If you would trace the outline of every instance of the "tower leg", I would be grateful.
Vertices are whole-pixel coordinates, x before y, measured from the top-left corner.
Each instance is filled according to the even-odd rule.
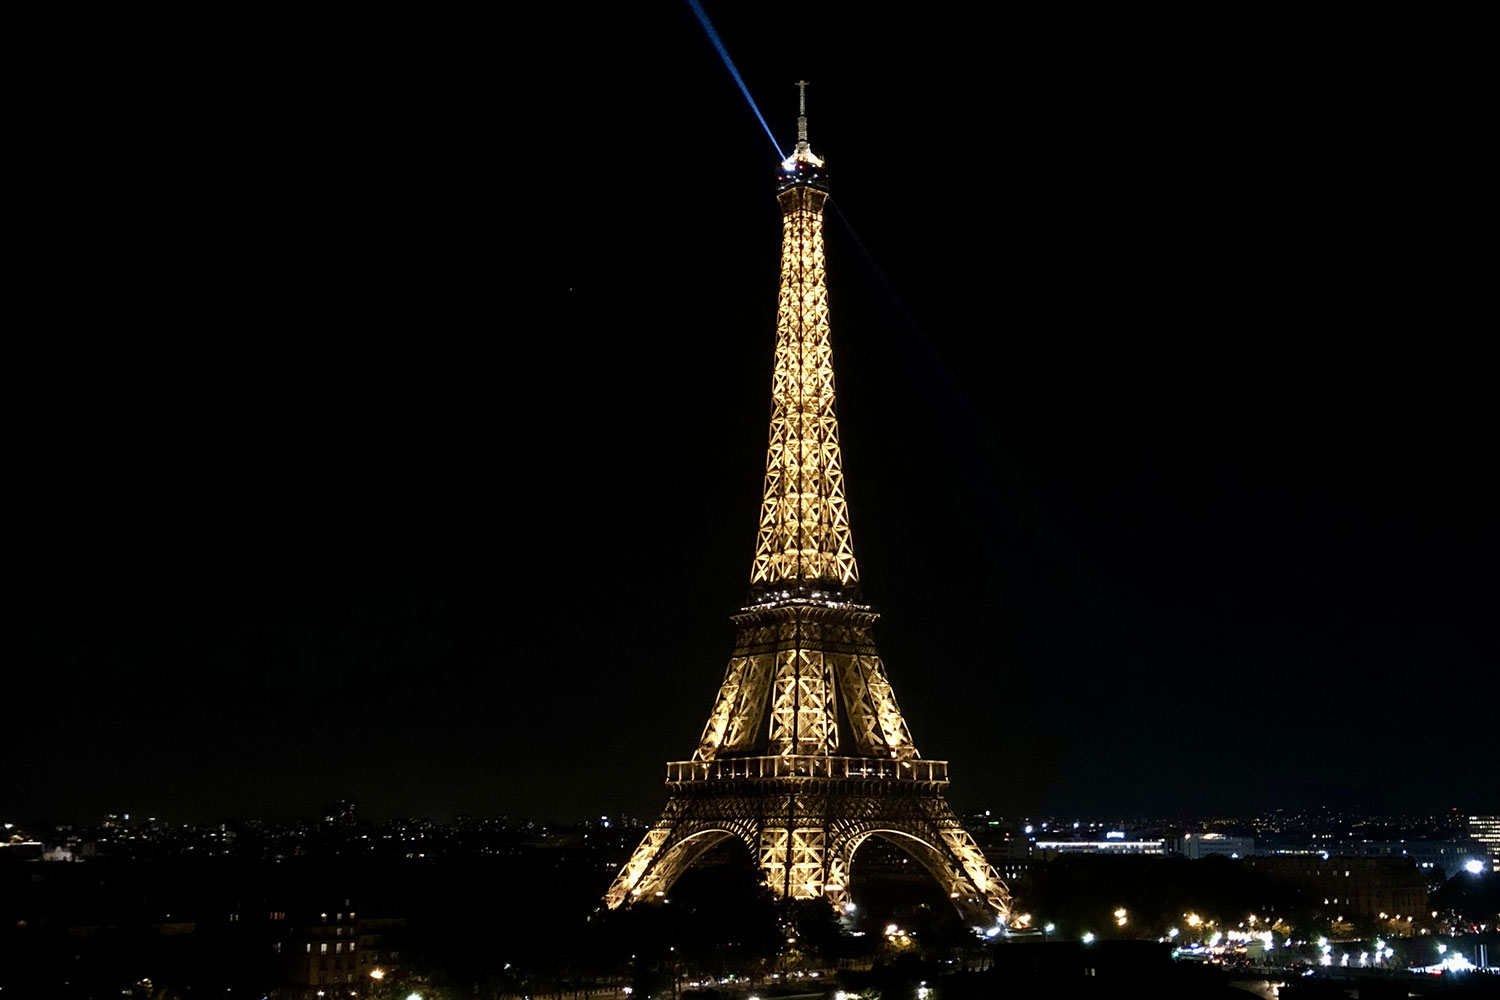
[[[671,800],[660,819],[646,834],[611,885],[604,898],[607,907],[614,910],[623,904],[663,898],[680,876],[710,849],[730,837],[738,837],[753,852],[758,843],[753,831],[743,820],[704,814],[689,801]]]
[[[876,834],[896,845],[922,864],[945,891],[962,917],[972,925],[987,928],[1010,919],[1011,905],[1009,890],[952,810],[940,799],[933,798],[905,804],[898,812],[887,805],[880,818],[836,821],[833,825],[830,850],[828,898],[838,908],[850,901],[848,886],[855,852],[868,837]]]

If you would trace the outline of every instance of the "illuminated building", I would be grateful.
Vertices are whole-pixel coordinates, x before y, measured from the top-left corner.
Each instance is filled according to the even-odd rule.
[[[385,973],[402,969],[402,933],[408,924],[405,918],[382,915],[360,917],[354,911],[337,910],[305,915],[290,926],[286,937],[274,944],[274,951],[281,956],[286,981],[302,986],[367,985],[371,979],[371,972],[378,969]],[[271,913],[272,921],[285,921],[286,912]]]
[[[356,824],[357,812],[357,805],[355,800],[349,799],[342,799],[324,807],[322,821],[327,826],[351,827]]]
[[[1100,841],[1075,841],[1071,840],[1045,841],[1037,840],[1034,845],[1034,849],[1045,857],[1057,854],[1149,855],[1161,855],[1166,853],[1166,841],[1161,839],[1142,840],[1107,839]]]
[[[331,913],[311,914],[291,928],[289,940],[277,943],[277,950],[283,957],[289,980],[299,985],[314,986],[358,983],[359,939],[357,921],[353,912],[336,911]],[[284,915],[272,915],[276,919],[284,919]]]
[[[1480,843],[1487,854],[1490,862],[1490,867],[1493,872],[1500,873],[1500,816],[1469,816],[1468,821],[1468,831],[1471,839]]]
[[[1484,857],[1483,846],[1470,840],[1456,841],[1366,841],[1350,844],[1329,846],[1328,853],[1334,858],[1345,856],[1370,857],[1409,857],[1419,869],[1441,872],[1444,877],[1450,877],[1465,869],[1471,862]]]
[[[7,839],[0,839],[0,862],[9,861],[33,861],[43,859],[46,850],[45,846],[41,841],[30,839],[19,834],[15,834]]]
[[[1232,836],[1215,832],[1206,833],[1189,833],[1179,840],[1172,841],[1169,845],[1172,852],[1191,859],[1197,859],[1213,855],[1237,858],[1252,856],[1255,849],[1255,840],[1250,837]]]
[[[925,867],[970,921],[987,923],[1008,915],[1009,891],[942,796],[948,782],[947,763],[921,759],[903,718],[870,633],[877,614],[859,602],[858,571],[852,544],[836,412],[823,245],[823,211],[828,192],[824,163],[807,141],[804,89],[795,152],[782,163],[777,186],[783,229],[769,440],[747,606],[732,617],[738,634],[719,693],[692,759],[667,764],[668,803],[607,891],[607,906],[664,898],[682,873],[716,843],[735,837],[747,848],[773,893],[788,899],[822,898],[839,910],[850,902],[848,884],[855,852],[870,835],[890,840]]]

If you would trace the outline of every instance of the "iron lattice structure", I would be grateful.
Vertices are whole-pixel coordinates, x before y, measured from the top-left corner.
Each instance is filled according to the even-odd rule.
[[[734,836],[749,849],[771,891],[786,899],[824,898],[838,909],[849,902],[849,875],[855,851],[871,835],[890,839],[926,867],[968,920],[987,923],[1009,919],[1009,891],[942,796],[948,783],[947,762],[923,760],[914,745],[870,633],[877,614],[859,603],[857,564],[853,552],[837,423],[823,244],[823,210],[828,194],[823,160],[812,153],[806,135],[805,83],[795,152],[783,162],[778,188],[783,230],[769,442],[748,605],[732,618],[739,634],[717,697],[693,759],[667,764],[668,804],[611,885],[604,899],[609,908],[664,897],[681,874],[714,845]]]

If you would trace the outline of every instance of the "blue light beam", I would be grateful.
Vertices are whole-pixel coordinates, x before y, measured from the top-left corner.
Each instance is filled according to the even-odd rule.
[[[687,0],[688,4],[727,68],[732,77],[739,87],[777,152],[779,162],[786,158],[752,96],[712,23],[698,0]]]

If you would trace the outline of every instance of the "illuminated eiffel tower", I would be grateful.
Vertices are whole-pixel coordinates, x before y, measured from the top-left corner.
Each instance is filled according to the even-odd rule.
[[[870,634],[877,615],[860,602],[841,461],[830,345],[822,227],[828,191],[823,161],[809,149],[804,84],[800,82],[798,137],[794,153],[782,163],[777,188],[783,231],[769,444],[748,605],[732,618],[739,632],[719,693],[692,760],[667,763],[668,804],[611,885],[604,900],[610,908],[663,898],[680,875],[715,844],[735,836],[751,851],[770,890],[783,899],[824,899],[840,910],[850,903],[849,873],[856,850],[871,835],[890,840],[927,868],[967,919],[988,929],[1009,918],[1009,892],[944,799],[948,764],[919,757]]]

